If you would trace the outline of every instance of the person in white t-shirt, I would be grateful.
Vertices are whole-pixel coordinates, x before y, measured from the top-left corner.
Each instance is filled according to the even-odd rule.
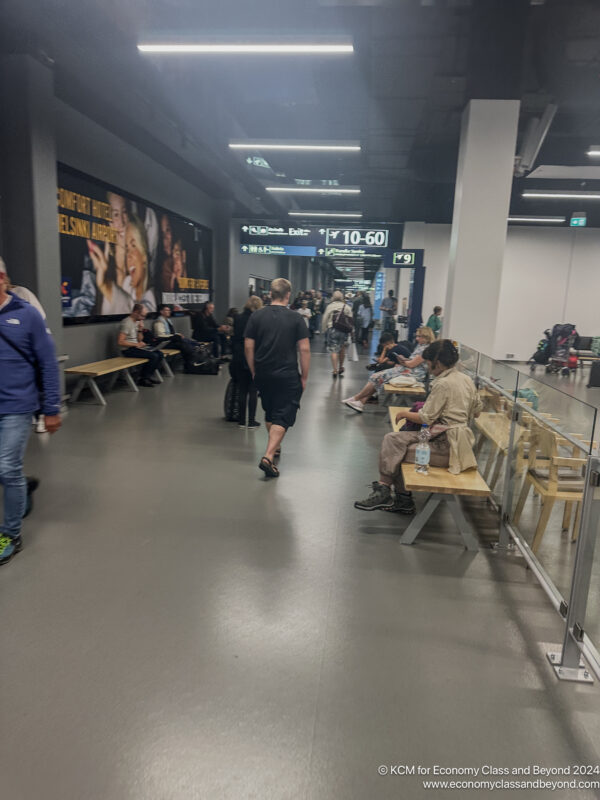
[[[302,316],[307,327],[310,328],[310,322],[312,315],[311,311],[308,307],[306,300],[303,300],[300,307],[296,309],[297,313]]]

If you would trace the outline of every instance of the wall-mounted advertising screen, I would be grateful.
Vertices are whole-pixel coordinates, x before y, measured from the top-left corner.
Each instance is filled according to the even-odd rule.
[[[129,314],[134,303],[139,301],[153,313],[162,302],[182,307],[198,305],[209,299],[212,285],[212,230],[107,184],[59,164],[58,169],[58,222],[62,276],[61,289],[63,321],[67,324],[92,320],[101,321]]]

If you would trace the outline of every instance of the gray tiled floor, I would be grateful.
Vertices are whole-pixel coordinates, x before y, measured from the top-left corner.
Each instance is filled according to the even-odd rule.
[[[72,409],[60,435],[32,440],[27,467],[42,478],[36,510],[26,525],[26,550],[2,571],[2,651],[0,783],[2,800],[194,800],[198,798],[299,798],[311,800],[452,796],[488,797],[488,791],[436,792],[423,790],[419,777],[378,776],[378,765],[516,766],[597,763],[600,738],[599,689],[556,683],[539,643],[561,639],[561,623],[519,558],[466,553],[444,516],[436,517],[414,548],[399,547],[396,533],[408,523],[392,514],[355,512],[352,501],[376,475],[378,442],[388,429],[384,409],[370,407],[361,418],[338,404],[364,381],[363,364],[350,365],[345,380],[333,383],[324,355],[317,355],[298,424],[284,444],[280,480],[266,482],[257,468],[265,431],[247,432],[221,420],[225,377],[180,376],[136,397],[121,390],[110,395],[107,409],[80,405]],[[495,520],[483,504],[468,504],[483,543],[493,540]],[[553,795],[589,799],[597,792]],[[495,797],[516,797],[515,792],[496,790]]]

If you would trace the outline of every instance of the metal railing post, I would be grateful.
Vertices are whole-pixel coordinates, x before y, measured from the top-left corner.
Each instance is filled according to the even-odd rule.
[[[587,465],[582,510],[568,611],[562,650],[552,650],[546,654],[554,667],[558,679],[582,682],[594,682],[581,657],[581,644],[584,634],[584,626],[591,580],[596,540],[600,523],[600,458],[596,456],[589,456]]]

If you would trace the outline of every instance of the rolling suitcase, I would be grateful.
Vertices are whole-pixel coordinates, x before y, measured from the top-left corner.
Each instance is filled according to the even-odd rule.
[[[233,378],[229,380],[227,385],[224,400],[224,413],[226,421],[233,422],[239,421],[239,384]]]
[[[600,361],[596,362],[593,362],[591,368],[588,382],[587,387],[590,388],[596,387],[600,387]]]

